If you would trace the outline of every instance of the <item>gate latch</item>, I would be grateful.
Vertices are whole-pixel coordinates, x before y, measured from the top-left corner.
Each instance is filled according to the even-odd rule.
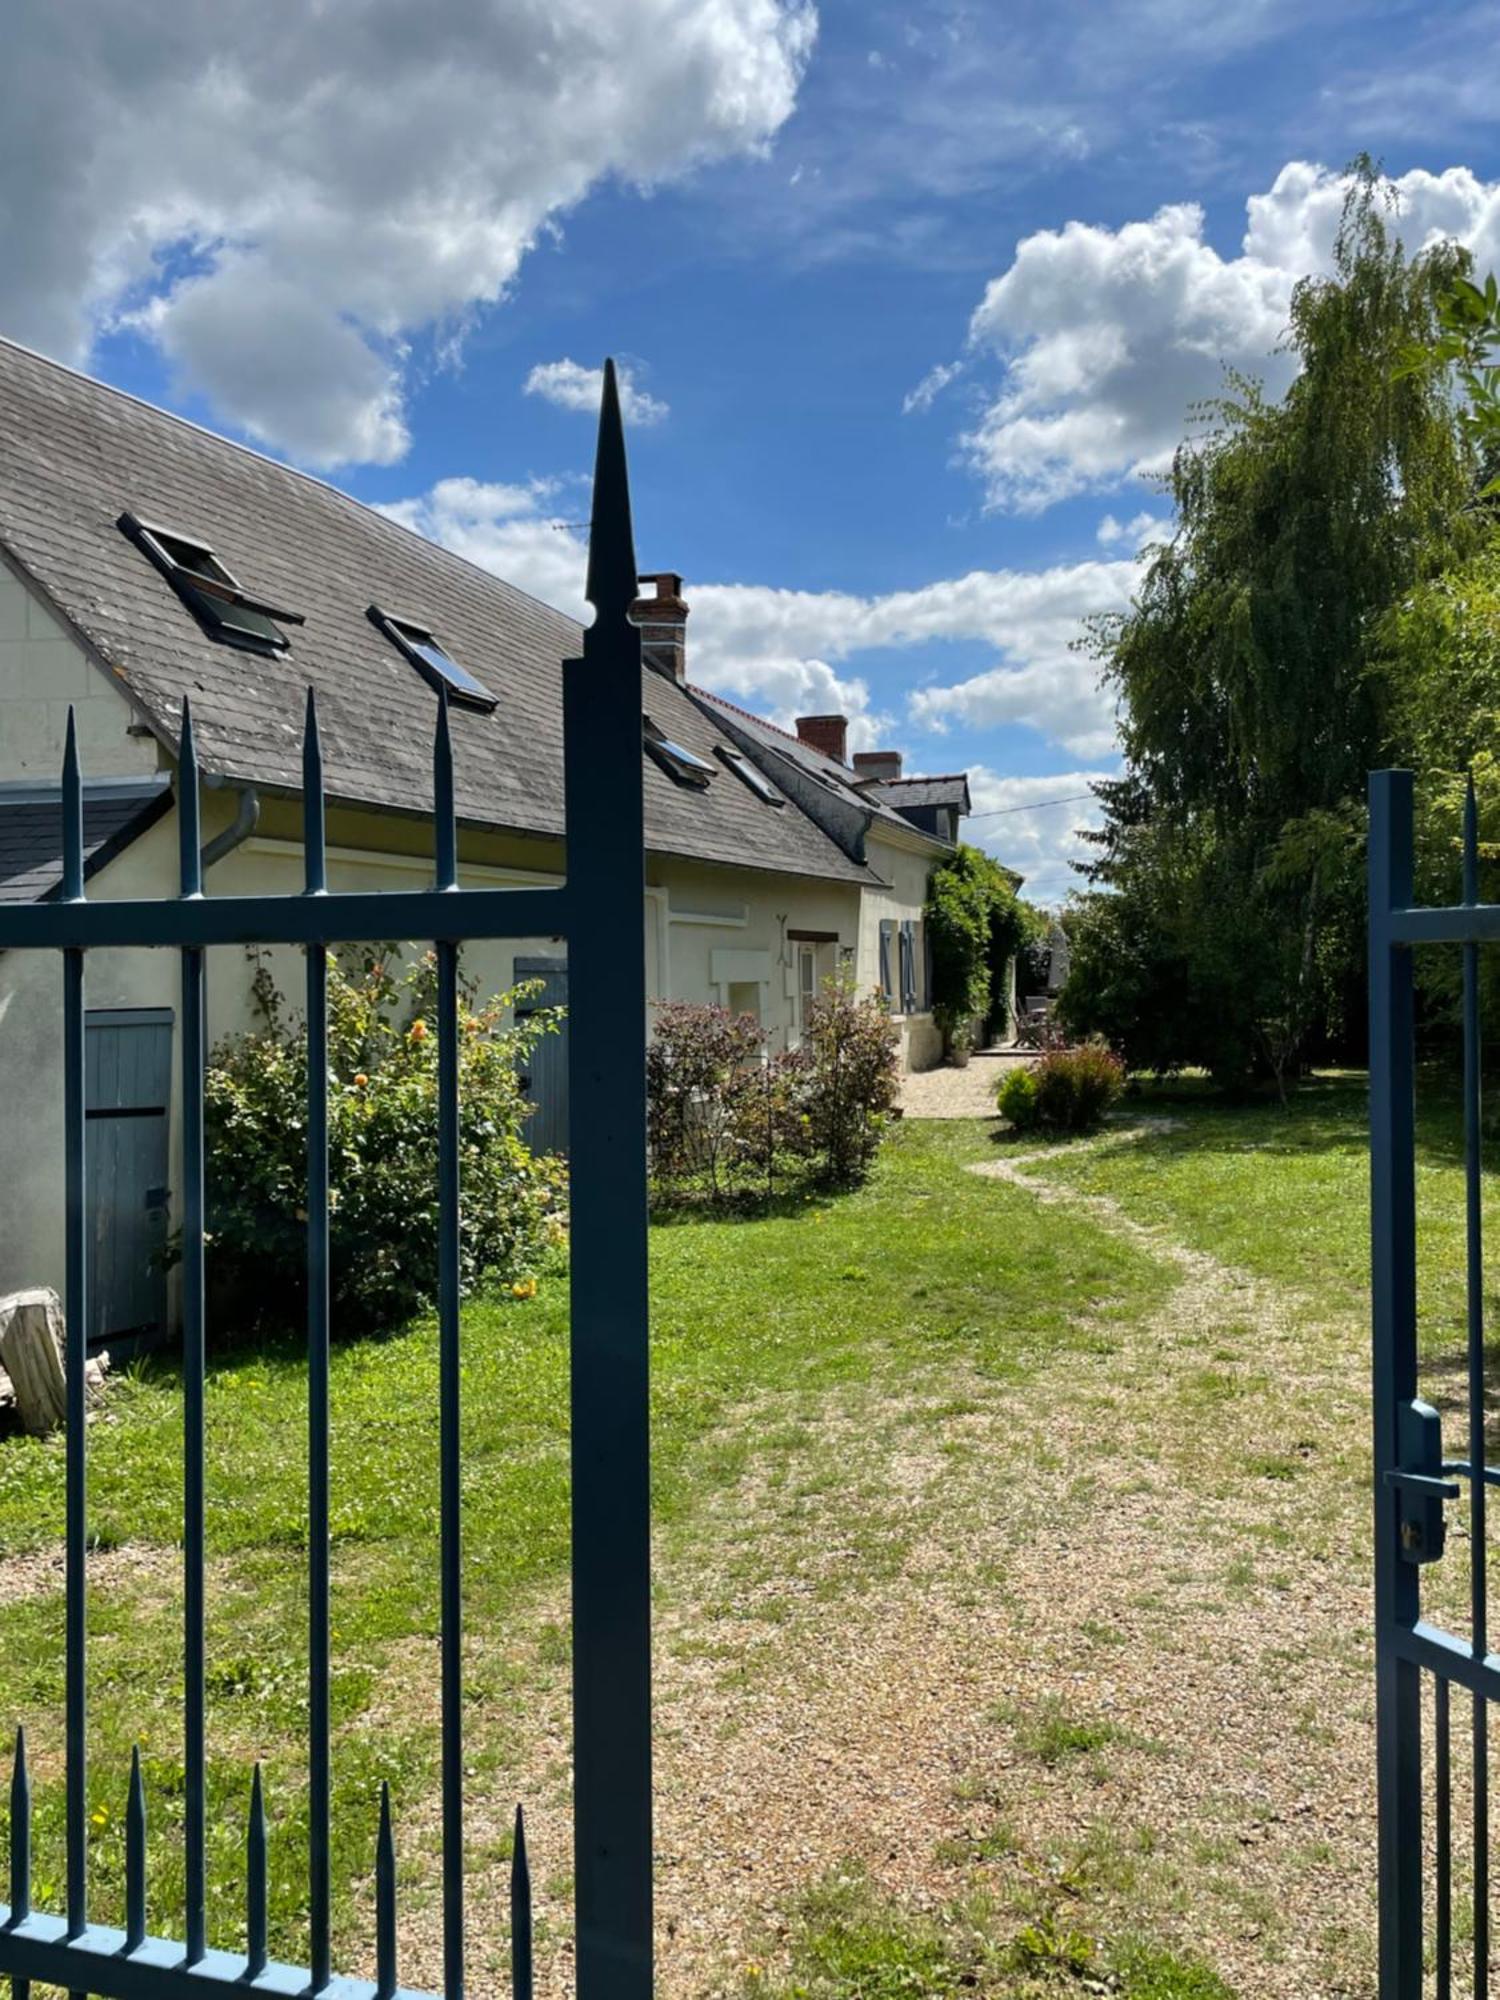
[[[1403,1559],[1416,1565],[1438,1560],[1444,1552],[1446,1529],[1443,1503],[1459,1497],[1459,1484],[1444,1477],[1439,1411],[1419,1397],[1400,1404],[1398,1415],[1399,1467],[1386,1471],[1386,1482],[1398,1490],[1400,1551]]]

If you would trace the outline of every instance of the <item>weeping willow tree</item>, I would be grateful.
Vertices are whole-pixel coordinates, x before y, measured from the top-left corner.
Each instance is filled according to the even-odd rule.
[[[1389,607],[1472,545],[1473,455],[1442,379],[1400,366],[1437,328],[1437,303],[1467,266],[1462,250],[1445,244],[1408,258],[1396,232],[1390,187],[1364,159],[1353,167],[1330,276],[1302,281],[1293,296],[1287,342],[1300,370],[1282,401],[1270,400],[1255,381],[1233,376],[1171,468],[1176,532],[1153,558],[1131,610],[1094,632],[1105,677],[1120,695],[1125,774],[1099,788],[1107,815],[1089,872],[1096,887],[1076,914],[1067,1011],[1077,1026],[1105,1031],[1136,1060],[1162,1069],[1203,1062],[1226,1082],[1272,1072],[1285,1082],[1317,1041],[1339,1034],[1360,978],[1364,776],[1386,744],[1389,692],[1375,639]]]

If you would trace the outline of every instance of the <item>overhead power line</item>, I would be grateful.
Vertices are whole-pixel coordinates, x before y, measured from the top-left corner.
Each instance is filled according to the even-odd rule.
[[[1029,812],[1093,799],[1096,795],[1092,792],[1086,794],[1071,795],[1061,798],[990,810],[983,813],[965,815],[968,820],[982,819],[1022,812]]]

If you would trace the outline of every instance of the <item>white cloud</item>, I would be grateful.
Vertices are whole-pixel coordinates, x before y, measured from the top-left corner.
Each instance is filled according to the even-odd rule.
[[[1294,161],[1282,169],[1270,190],[1247,201],[1247,227],[1239,256],[1223,257],[1204,238],[1204,213],[1195,203],[1174,204],[1115,230],[1075,221],[1022,238],[1010,267],[990,283],[969,325],[971,350],[997,355],[1006,363],[1002,385],[962,443],[994,506],[1034,512],[1079,491],[1104,490],[1164,470],[1184,433],[1191,406],[1221,390],[1225,364],[1261,376],[1275,395],[1292,379],[1292,357],[1272,352],[1285,332],[1293,287],[1300,277],[1329,269],[1346,184],[1342,176],[1317,165]],[[1470,245],[1484,269],[1500,259],[1500,183],[1485,183],[1465,167],[1438,174],[1414,170],[1393,183],[1400,202],[1398,228],[1411,251],[1447,235]]]
[[[454,477],[439,481],[424,495],[383,505],[377,510],[534,596],[585,622],[591,615],[583,595],[587,560],[586,546],[571,523],[545,506],[555,490],[546,483],[509,484]]]
[[[598,416],[603,386],[603,367],[589,368],[568,358],[535,365],[524,382],[524,394],[539,395],[562,409]],[[669,405],[637,387],[630,367],[621,364],[616,370],[622,415],[627,422],[648,427],[663,420],[669,413]]]
[[[606,176],[647,187],[706,161],[762,149],[790,114],[817,26],[809,0],[553,0],[548,8],[450,0],[415,9],[396,0],[278,9],[271,29],[262,0],[183,0],[171,9],[131,8],[127,31],[114,0],[13,0],[0,72],[0,185],[25,196],[0,204],[5,333],[74,362],[84,361],[100,328],[124,319],[161,345],[188,390],[208,396],[219,416],[310,464],[396,460],[406,448],[407,343],[424,329],[455,337],[475,310],[502,298],[536,236]]]
[[[1143,510],[1124,523],[1108,512],[1101,520],[1096,531],[1096,538],[1101,546],[1110,547],[1122,545],[1138,550],[1151,540],[1160,538],[1170,529],[1170,522],[1165,518]]]
[[[963,361],[936,364],[903,399],[902,415],[927,412],[941,392],[963,371]]]
[[[1072,863],[1087,859],[1092,851],[1080,834],[1083,828],[1097,828],[1104,821],[1101,805],[1090,793],[1091,784],[1113,773],[1100,769],[1081,769],[1020,777],[1003,777],[981,765],[970,765],[968,775],[975,818],[964,823],[965,836],[1026,877],[1023,893],[1030,901],[1054,905],[1083,884]]]
[[[850,716],[852,747],[871,747],[897,724],[873,708],[869,682],[841,665],[873,650],[909,648],[947,640],[986,643],[999,655],[995,665],[961,683],[921,687],[910,696],[906,724],[937,735],[956,725],[981,729],[1005,723],[1027,724],[1080,758],[1103,755],[1114,745],[1114,705],[1099,687],[1096,663],[1072,649],[1087,617],[1124,609],[1139,573],[1138,559],[1089,560],[1037,571],[978,570],[909,590],[867,596],[838,591],[794,591],[763,585],[688,582],[690,677],[787,726],[800,714],[835,710]],[[553,489],[452,478],[438,482],[427,494],[387,505],[384,512],[542,599],[585,620],[586,545],[565,519],[547,509]]]

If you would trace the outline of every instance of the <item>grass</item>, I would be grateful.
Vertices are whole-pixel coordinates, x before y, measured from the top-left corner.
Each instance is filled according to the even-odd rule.
[[[745,1971],[746,2000],[953,2000],[972,1994],[1014,2000],[1063,1992],[1116,1994],[1123,2000],[1235,2000],[1229,1989],[1201,1962],[1131,1938],[1102,1946],[1053,1901],[1019,1923],[990,1897],[979,1894],[922,1911],[883,1894],[859,1868],[852,1866],[806,1892],[795,1913],[784,1970],[771,1974],[754,1962]]]
[[[1364,1074],[1334,1073],[1313,1078],[1284,1105],[1271,1098],[1229,1103],[1192,1079],[1137,1086],[1124,1107],[1127,1117],[1148,1116],[1164,1124],[1126,1149],[1087,1152],[1058,1148],[1039,1170],[1049,1180],[1122,1201],[1139,1220],[1166,1225],[1182,1242],[1316,1299],[1323,1314],[1364,1313],[1369,1269],[1367,1102]],[[1428,1069],[1419,1074],[1416,1170],[1420,1325],[1424,1354],[1440,1362],[1463,1345],[1464,1218],[1462,1128],[1457,1097],[1446,1075]],[[1485,1147],[1487,1222],[1500,1224],[1500,1135],[1491,1135]]]
[[[761,1220],[673,1225],[653,1232],[654,1505],[660,1527],[690,1520],[748,1469],[770,1479],[805,1446],[805,1427],[758,1437],[725,1419],[768,1392],[813,1408],[820,1397],[944,1377],[956,1365],[990,1383],[1019,1383],[1074,1351],[1101,1348],[1162,1295],[1167,1280],[1151,1259],[1101,1233],[1079,1242],[1020,1196],[961,1171],[988,1148],[983,1128],[957,1124],[902,1129],[866,1190]],[[391,1780],[410,1900],[433,1893],[423,1846],[437,1781],[437,1345],[425,1321],[387,1339],[339,1347],[333,1369],[334,1914],[344,1956],[367,1954],[375,1798],[382,1777]],[[207,1391],[210,1936],[227,1947],[243,1934],[242,1842],[250,1760],[263,1761],[272,1826],[272,1952],[299,1961],[305,1954],[306,1373],[295,1348],[271,1346],[214,1358]],[[566,1294],[559,1275],[534,1300],[476,1299],[465,1309],[464,1465],[469,1778],[487,1789],[519,1759],[531,1697],[565,1670],[567,1643],[553,1600],[567,1560]],[[180,1383],[170,1367],[145,1366],[114,1385],[106,1416],[90,1429],[90,1528],[109,1555],[90,1604],[92,1913],[117,1920],[123,1889],[123,1807],[130,1744],[140,1742],[148,1790],[153,1928],[174,1932],[181,1915]],[[36,1790],[37,1904],[57,1908],[62,1883],[62,1609],[55,1588],[12,1595],[0,1668],[0,1715],[27,1722]],[[63,1515],[62,1445],[14,1438],[0,1447],[0,1553],[6,1561],[59,1547]],[[763,1579],[768,1563],[793,1565],[816,1520],[816,1494],[788,1497],[792,1531],[775,1551],[747,1549],[736,1597]],[[900,1545],[873,1520],[847,1553],[856,1571],[888,1575]]]
[[[1363,1415],[1368,1210],[1362,1078],[1320,1078],[1289,1104],[1227,1105],[1189,1084],[1146,1089],[1125,1112],[1173,1122],[1095,1147],[1056,1145],[1020,1170],[1064,1195],[1105,1196],[1127,1217],[1220,1260],[1209,1309],[1182,1320],[1183,1269],[1090,1211],[966,1170],[1023,1151],[981,1122],[899,1127],[867,1188],[753,1220],[672,1222],[652,1232],[654,1488],[661,1664],[663,1761],[709,1792],[724,1747],[762,1764],[845,1665],[918,1606],[911,1689],[920,1698],[941,1599],[975,1643],[929,1715],[972,1722],[896,1849],[872,1836],[831,1874],[845,1825],[736,1914],[731,1898],[703,1918],[726,1956],[702,1990],[754,2000],[1003,2000],[1104,1991],[1132,2000],[1231,2000],[1236,1990],[1298,1993],[1297,1953],[1352,1995],[1367,1992],[1368,1907],[1306,1883],[1361,1882],[1366,1738],[1367,1435]],[[335,1913],[340,1964],[368,1967],[375,1801],[382,1778],[393,1786],[405,1920],[435,1907],[438,1719],[436,1337],[427,1322],[337,1350],[333,1361]],[[275,1346],[215,1357],[208,1392],[211,1937],[229,1947],[241,1936],[243,1832],[250,1760],[264,1761],[272,1823],[272,1950],[297,1962],[306,1954],[306,1383],[297,1351]],[[466,1766],[475,1810],[468,1866],[477,1892],[504,1868],[507,1820],[483,1809],[545,1785],[566,1817],[566,1751],[537,1751],[539,1717],[562,1714],[568,1666],[566,1288],[558,1270],[531,1301],[479,1297],[465,1308]],[[128,1748],[141,1741],[149,1794],[152,1927],[174,1932],[181,1912],[180,1382],[160,1365],[119,1380],[90,1436],[91,1524],[103,1553],[90,1608],[92,1914],[119,1915]],[[0,1446],[0,1719],[26,1720],[37,1787],[37,1903],[62,1902],[62,1605],[53,1577],[7,1585],[61,1543],[61,1445],[12,1438]],[[1427,1393],[1440,1388],[1462,1338],[1462,1167],[1455,1100],[1424,1079],[1418,1166]],[[1354,1806],[1299,1819],[1298,1795],[1352,1772]],[[554,1904],[568,1894],[562,1839],[532,1858]],[[503,1951],[483,1933],[478,1982],[500,1991]],[[1285,1776],[1245,1753],[1292,1741]],[[813,1770],[841,1811],[839,1754]],[[727,1818],[722,1875],[745,1881]],[[1006,1677],[980,1679],[1000,1646]]]

